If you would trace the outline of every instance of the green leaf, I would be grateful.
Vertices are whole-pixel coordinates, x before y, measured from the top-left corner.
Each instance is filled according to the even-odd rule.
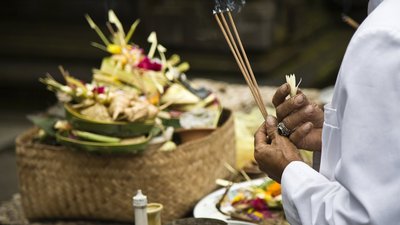
[[[55,134],[54,124],[57,122],[58,118],[39,114],[40,115],[30,115],[26,117],[34,124],[45,131],[46,133],[47,134],[54,137],[55,135]]]
[[[73,130],[72,133],[73,134],[78,137],[84,139],[91,141],[106,143],[118,143],[122,140],[121,139],[113,137],[102,135],[92,133],[83,131],[75,130]]]
[[[144,134],[148,134],[154,126],[154,120],[150,120],[142,122],[108,122],[92,120],[82,115],[77,112],[70,106],[66,104],[65,107],[66,114],[66,118],[72,126],[75,129],[94,133],[107,136],[120,137],[118,138],[130,137]]]
[[[56,137],[58,142],[66,146],[72,147],[77,149],[95,153],[139,153],[145,150],[152,136],[145,137],[143,136],[135,138],[128,139],[124,139],[119,143],[104,143],[89,141],[79,140],[68,137],[68,133],[56,133]]]

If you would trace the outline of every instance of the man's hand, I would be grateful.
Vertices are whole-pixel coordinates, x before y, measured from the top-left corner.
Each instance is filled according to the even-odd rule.
[[[287,138],[279,135],[277,129],[277,122],[275,118],[271,116],[268,116],[267,120],[258,130],[255,135],[255,158],[261,170],[266,173],[274,180],[280,183],[283,171],[290,162],[295,161],[303,161],[298,150],[294,144]]]
[[[286,100],[286,98],[290,93],[290,86],[286,83],[277,89],[276,93],[274,94],[272,102],[276,108],[276,112],[278,123],[281,122],[292,132],[289,137],[289,138],[298,148],[315,151],[321,151],[322,128],[324,119],[324,112],[315,104],[310,103],[304,94],[300,91],[298,91],[297,95]]]

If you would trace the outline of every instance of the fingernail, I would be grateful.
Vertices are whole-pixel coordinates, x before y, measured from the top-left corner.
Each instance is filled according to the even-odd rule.
[[[302,104],[304,101],[304,96],[302,95],[300,95],[295,98],[295,102],[298,104]]]
[[[313,112],[314,109],[312,105],[308,105],[305,110],[305,113],[309,114]]]
[[[283,91],[281,92],[286,92],[288,89],[288,85],[286,84],[284,85],[283,85],[281,89]]]
[[[267,125],[272,126],[276,125],[275,124],[275,120],[274,117],[270,116],[268,116],[266,121]]]
[[[304,130],[307,134],[312,128],[312,124],[310,123],[308,123],[304,125]]]

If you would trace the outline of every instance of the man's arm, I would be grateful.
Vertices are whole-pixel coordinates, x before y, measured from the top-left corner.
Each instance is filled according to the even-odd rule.
[[[344,59],[339,80],[341,90],[337,99],[343,110],[337,109],[336,115],[338,122],[337,127],[329,125],[332,132],[338,132],[340,142],[335,143],[329,142],[329,129],[323,131],[326,135],[323,146],[322,154],[328,154],[322,163],[329,163],[330,157],[340,157],[334,169],[332,179],[328,179],[302,162],[291,162],[285,169],[282,176],[283,199],[286,215],[291,224],[317,225],[332,224],[397,224],[400,220],[400,204],[398,204],[398,195],[400,188],[400,87],[400,32],[385,28],[376,28],[368,30],[361,31],[351,44]],[[325,151],[326,144],[330,145],[328,150],[337,152],[331,155]]]

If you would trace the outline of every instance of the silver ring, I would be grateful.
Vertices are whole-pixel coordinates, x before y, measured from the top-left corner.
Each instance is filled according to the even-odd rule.
[[[283,122],[281,122],[277,125],[278,133],[282,136],[289,137],[291,133],[291,131],[285,126]]]

